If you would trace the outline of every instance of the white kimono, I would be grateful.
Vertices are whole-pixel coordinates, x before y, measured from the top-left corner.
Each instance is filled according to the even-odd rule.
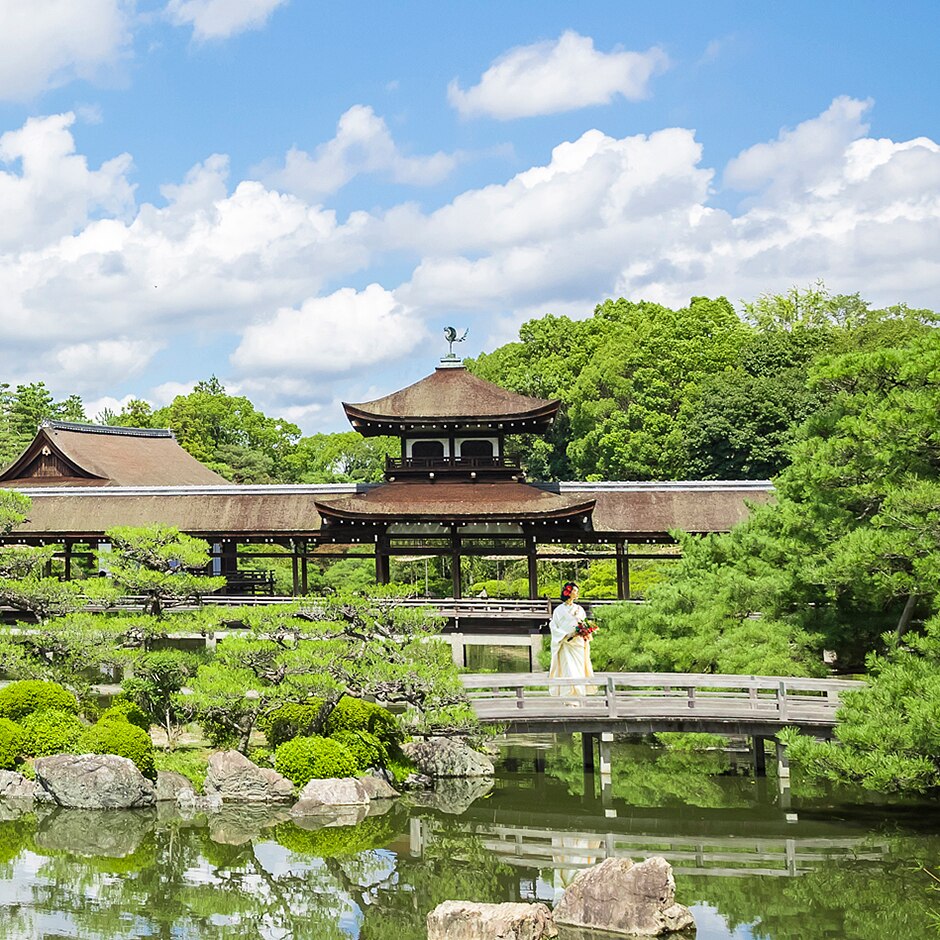
[[[552,654],[549,678],[591,678],[594,674],[590,657],[590,643],[575,632],[578,623],[586,619],[586,614],[580,605],[562,603],[555,609],[550,624],[552,638],[551,647]],[[550,694],[556,696],[581,696],[595,692],[597,687],[582,685],[550,686]]]

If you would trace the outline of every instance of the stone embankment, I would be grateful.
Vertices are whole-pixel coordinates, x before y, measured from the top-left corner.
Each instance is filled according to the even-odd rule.
[[[544,904],[479,904],[467,901],[446,901],[429,913],[427,920],[428,940],[549,940],[558,936],[562,940],[591,936],[584,931],[600,930],[609,935],[638,938],[682,934],[689,937],[696,929],[690,909],[675,902],[675,883],[670,863],[660,857],[654,857],[640,863],[612,858],[579,873],[551,912]]]

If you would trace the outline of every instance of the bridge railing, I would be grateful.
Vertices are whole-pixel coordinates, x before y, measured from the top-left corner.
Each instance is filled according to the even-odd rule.
[[[854,680],[761,676],[655,673],[598,673],[592,679],[578,678],[551,679],[545,674],[466,675],[461,678],[478,715],[483,719],[566,716],[565,706],[577,705],[584,717],[626,718],[641,714],[695,717],[699,714],[721,717],[759,717],[784,722],[791,719],[833,718],[843,692],[865,684]]]

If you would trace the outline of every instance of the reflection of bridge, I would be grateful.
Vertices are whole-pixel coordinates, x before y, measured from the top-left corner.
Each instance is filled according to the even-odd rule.
[[[680,873],[713,876],[797,876],[833,860],[879,861],[888,850],[887,842],[865,838],[781,837],[756,837],[727,835],[687,836],[626,832],[572,831],[535,827],[477,823],[460,826],[461,833],[478,837],[483,847],[505,863],[526,868],[565,870],[586,868],[612,856],[637,860],[656,855],[665,857]],[[433,819],[413,817],[411,824],[411,853],[418,856],[441,829]],[[452,833],[455,823],[448,823],[447,831]]]

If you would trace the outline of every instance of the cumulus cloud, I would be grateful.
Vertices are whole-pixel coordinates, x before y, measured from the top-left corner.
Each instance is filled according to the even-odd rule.
[[[92,79],[119,60],[126,51],[131,39],[132,0],[50,0],[1,0],[0,9],[0,99],[13,100],[27,99],[49,88],[63,84],[76,78]]]
[[[336,192],[356,176],[365,173],[381,173],[395,182],[417,185],[432,185],[444,179],[456,164],[456,157],[440,152],[427,156],[408,156],[403,154],[393,139],[385,121],[368,106],[356,104],[341,115],[334,138],[316,149],[313,155],[293,147],[288,153],[283,167],[265,177],[270,184],[309,199],[318,199]]]
[[[266,319],[245,329],[239,345],[231,357],[232,364],[242,372],[267,374],[336,375],[355,371],[405,355],[423,338],[423,328],[389,291],[377,284],[371,284],[361,292],[350,288],[341,289],[327,296],[310,298],[298,308],[282,308]]]
[[[0,230],[0,249],[13,246],[28,247],[70,234],[86,225],[93,214],[100,212],[121,217],[133,206],[133,188],[126,177],[132,166],[131,156],[124,154],[105,162],[98,170],[90,170],[86,158],[75,153],[74,139],[69,129],[75,120],[72,112],[43,118],[30,118],[23,127],[0,135],[0,166],[18,167],[20,171],[0,169],[0,216],[5,221]]]
[[[605,53],[596,50],[592,39],[567,30],[557,40],[516,47],[498,58],[483,74],[478,84],[463,90],[455,79],[447,88],[450,104],[466,117],[486,115],[504,120],[515,118],[556,113],[608,103],[618,94],[631,101],[647,97],[650,78],[668,67],[668,56],[656,46],[644,52],[616,51]]]
[[[274,11],[288,0],[170,0],[166,8],[166,14],[175,25],[183,26],[192,25],[194,38],[199,41],[223,39],[244,31],[263,27]]]
[[[38,118],[0,138],[0,158],[16,170],[0,174],[0,213],[16,236],[0,245],[0,368],[9,379],[80,376],[88,395],[113,395],[116,383],[141,371],[153,347],[192,344],[233,351],[229,365],[238,386],[264,409],[328,420],[334,400],[378,380],[381,368],[409,356],[430,363],[429,330],[448,311],[460,308],[475,337],[506,337],[521,319],[547,312],[587,315],[607,295],[685,304],[691,295],[726,295],[735,300],[823,278],[832,290],[858,291],[874,302],[940,307],[940,145],[925,137],[899,141],[868,136],[868,102],[839,98],[822,114],[740,153],[724,170],[725,187],[742,187],[748,201],[731,212],[711,204],[718,175],[690,129],[674,128],[619,138],[594,130],[556,146],[546,161],[498,183],[469,190],[431,211],[409,203],[381,211],[354,211],[341,221],[329,207],[256,181],[231,181],[227,157],[212,154],[164,189],[161,203],[135,203],[127,156],[94,170],[74,148],[68,115]],[[160,405],[192,385],[170,383],[146,396]],[[348,285],[382,281],[358,290]]]

